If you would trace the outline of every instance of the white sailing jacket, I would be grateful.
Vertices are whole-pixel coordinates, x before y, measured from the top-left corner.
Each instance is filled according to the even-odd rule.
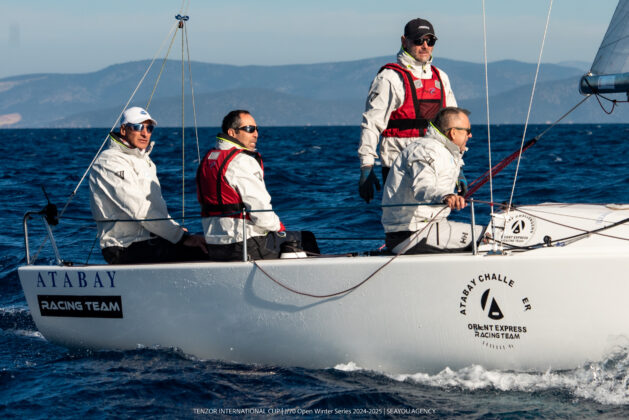
[[[245,220],[247,239],[256,236],[263,236],[272,231],[280,231],[280,218],[272,211],[271,198],[266,188],[263,176],[263,170],[255,158],[245,153],[239,153],[229,164],[225,172],[225,181],[239,193],[247,210],[270,210],[268,211],[250,213],[250,220]],[[208,244],[229,244],[243,241],[243,220],[231,217],[203,217],[202,222],[205,235],[205,239]],[[224,140],[217,139],[215,148],[225,150],[234,147],[243,148],[241,145]]]
[[[385,69],[376,76],[371,85],[367,99],[361,125],[361,134],[358,152],[361,167],[366,166],[373,166],[378,154],[377,150],[381,132],[387,127],[390,115],[404,103],[405,94],[403,81],[399,74],[393,70]],[[382,139],[380,146],[380,154],[381,162],[384,167],[391,167],[399,153],[417,138],[402,138],[392,137]],[[397,56],[397,62],[412,72],[414,76],[420,79],[432,79],[431,60],[424,64],[416,60],[401,48]],[[438,67],[445,94],[445,104],[449,107],[457,105],[448,75]]]
[[[459,147],[437,130],[434,126],[430,125],[425,136],[419,141],[415,141],[404,150],[395,161],[387,178],[384,189],[382,201],[382,205],[419,203],[424,205],[415,206],[383,207],[382,222],[385,232],[410,231],[417,231],[424,227],[426,223],[438,214],[437,221],[444,219],[450,214],[450,209],[443,204],[444,197],[449,194],[453,194],[460,170],[464,164]]]
[[[173,243],[177,243],[184,235],[184,229],[174,220],[127,222],[105,222],[101,220],[136,220],[169,218],[167,207],[161,192],[161,188],[156,172],[156,168],[149,155],[153,147],[153,141],[144,151],[128,147],[120,141],[118,136],[112,132],[108,149],[102,152],[95,162],[90,172],[89,183],[91,193],[90,204],[93,217],[97,222],[101,248],[113,246],[127,247],[133,243],[146,240],[155,235],[159,236]]]

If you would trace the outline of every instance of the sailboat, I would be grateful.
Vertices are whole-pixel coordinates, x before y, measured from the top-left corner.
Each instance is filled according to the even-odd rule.
[[[629,307],[626,303],[629,287],[626,265],[629,261],[629,205],[609,205],[545,203],[518,207],[510,206],[491,214],[492,237],[480,242],[472,252],[416,255],[331,256],[255,261],[154,264],[126,266],[106,265],[66,266],[58,257],[59,265],[40,265],[28,264],[17,270],[35,325],[48,341],[71,348],[110,349],[134,349],[140,347],[176,348],[197,358],[322,369],[351,361],[360,367],[390,373],[433,372],[479,364],[489,369],[536,371],[570,369],[629,347]],[[629,91],[627,83],[607,83],[611,80],[626,80],[627,52],[609,51],[607,47],[627,39],[624,21],[629,11],[629,1],[620,1],[590,73],[580,84],[586,94]],[[608,72],[609,54],[622,58],[624,66]]]

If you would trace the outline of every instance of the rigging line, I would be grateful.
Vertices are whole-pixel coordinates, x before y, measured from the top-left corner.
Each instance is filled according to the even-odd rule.
[[[159,83],[162,75],[175,39],[177,34],[178,23],[175,23],[171,31],[174,31],[172,38],[167,51],[163,60],[162,65],[159,72],[151,93],[146,106],[146,110],[148,111],[150,105]]]
[[[364,209],[365,206],[349,206],[345,207],[320,207],[298,208],[254,209],[246,210],[250,213],[296,211],[313,211],[332,210],[336,211],[341,210],[349,210]],[[105,223],[128,222],[138,222],[171,220],[175,220],[175,217],[139,219],[103,219],[95,220],[92,218],[86,217],[65,216],[59,220],[93,221]],[[400,204],[393,204],[378,206],[381,207],[415,207],[421,205],[427,205],[422,203],[404,203]],[[226,217],[240,215],[240,211],[236,212],[226,212],[221,214],[222,217]],[[200,219],[206,216],[199,215],[197,216],[185,216],[185,219]]]
[[[499,162],[489,171],[489,170],[469,184],[470,188],[464,197],[469,198],[489,180],[490,175],[496,176],[503,169],[516,159],[519,153],[521,154],[533,145],[551,129],[586,101],[592,95],[588,94],[585,98],[580,101],[569,110],[538,135],[527,142],[524,146],[521,151],[516,151]],[[493,199],[492,201],[487,203],[493,203]]]
[[[629,102],[629,101],[617,101],[619,100],[609,98],[597,92],[594,94],[600,107],[603,111],[605,114],[610,115],[612,114],[618,102],[619,103],[625,103]],[[602,98],[612,103],[612,105],[611,110],[607,111],[601,101],[600,98]],[[583,79],[593,93],[596,89],[592,87],[587,78],[583,78]],[[590,95],[592,94],[587,94]]]
[[[600,232],[629,222],[629,218],[623,219],[617,222],[614,222],[609,225],[590,231],[580,228],[568,225],[539,216],[529,212],[524,211],[520,208],[516,209],[522,213],[529,216],[534,217],[540,220],[563,227],[583,232],[583,233],[568,237],[562,239],[565,240],[570,239],[586,234],[595,234],[601,236],[608,237],[614,239],[629,241],[629,238],[626,238],[613,235],[604,234],[600,233]],[[552,242],[557,242],[561,240],[559,240]]]
[[[98,150],[91,162],[68,199],[61,212],[60,213],[59,218],[63,215],[65,211],[92,167],[95,161],[106,144],[109,137],[109,132],[113,131],[116,127],[121,118],[123,113],[127,108],[135,96],[135,95],[144,81],[156,59],[170,33],[174,30],[174,26],[173,26],[152,60],[123,108],[117,118],[113,125],[105,137]]]
[[[509,207],[507,209],[507,214],[509,211],[509,209],[512,202],[520,164],[521,158],[522,148],[523,147],[530,116],[537,81],[546,37],[547,36],[551,13],[552,8],[553,0],[550,0],[545,29],[539,54],[538,59],[535,76],[528,108],[526,120],[523,134],[520,149],[521,147],[521,151],[518,157],[509,203]]]
[[[489,177],[490,195],[490,202],[493,203],[493,184],[492,164],[491,141],[490,114],[488,80],[488,69],[487,46],[486,14],[485,5],[485,0],[482,0],[483,22],[483,43],[484,59],[485,81],[486,104],[487,124],[487,134],[488,156]],[[492,218],[491,228],[492,236],[495,237],[495,230]],[[490,207],[490,214],[494,212],[493,204]]]
[[[612,114],[616,106],[616,100],[609,100],[612,102],[612,106],[610,110],[608,112],[605,108],[599,98],[599,96],[598,94],[594,96],[596,96],[598,104],[605,114],[610,115]]]
[[[355,285],[346,289],[333,293],[321,295],[313,294],[299,291],[284,284],[265,271],[259,264],[257,260],[253,260],[253,264],[259,269],[272,281],[281,287],[289,291],[299,295],[322,299],[323,298],[330,298],[346,294],[360,287],[395,260],[409,249],[413,243],[412,239],[406,246],[366,278]],[[444,206],[422,229],[412,234],[410,238],[411,238],[420,234],[431,225],[444,210],[449,207]]]
[[[114,130],[121,118],[123,113],[127,108],[133,99],[148,74],[170,34],[175,28],[174,24],[156,53],[152,59],[149,65],[129,98],[109,131],[105,137],[96,153],[74,189],[69,196],[64,206],[59,214],[59,218],[61,218],[72,201],[90,170],[109,139],[109,133]],[[42,241],[42,243],[34,257],[35,261],[48,239],[46,235]]]
[[[182,140],[182,149],[181,153],[182,159],[182,225],[185,218],[185,66],[184,31],[185,24],[184,20],[188,17],[181,17],[179,24],[181,31],[181,102]]]
[[[629,222],[629,218],[624,219],[606,226],[590,231],[542,218],[538,216],[533,216],[535,217],[541,220],[564,227],[583,232],[574,235],[556,239],[550,238],[550,246],[546,242],[523,246],[519,246],[511,244],[494,239],[491,240],[500,244],[506,246],[511,250],[531,251],[545,246],[548,247],[552,247],[552,244],[560,244],[554,246],[564,246],[587,238],[592,235],[596,235],[618,240],[629,241],[629,238],[601,233],[601,232],[626,223]],[[518,208],[521,213],[532,216],[530,213],[527,213]]]
[[[97,242],[99,238],[99,234],[97,230],[96,233],[96,234],[93,242],[87,257],[85,262],[85,266],[89,264],[89,260],[91,256],[96,243]]]
[[[512,206],[511,208],[531,217],[556,225],[567,228],[583,232],[583,233],[551,241],[555,243],[561,242],[581,237],[580,236],[594,234],[614,239],[629,241],[629,238],[605,234],[600,232],[629,222],[629,217],[621,220],[591,231],[555,221],[539,216],[539,213],[543,213],[558,216],[565,216],[590,221],[598,221],[598,218],[594,219],[590,218],[575,216],[569,216],[564,214],[551,212],[544,212],[543,210],[539,210],[535,213],[524,210],[519,206]],[[524,247],[520,247],[502,242],[492,238],[492,240],[508,245],[513,248],[522,249],[532,249],[531,246]],[[469,199],[468,201],[485,204],[493,204],[486,201],[475,199]],[[494,203],[504,209],[506,208],[506,204],[502,203]],[[538,205],[535,207],[542,206],[543,205]]]
[[[198,127],[196,113],[195,99],[193,81],[192,77],[191,64],[190,54],[189,50],[188,37],[187,24],[184,29],[186,40],[186,46],[188,62],[189,76],[189,81],[191,92],[194,126],[196,142],[198,158],[198,162],[200,163],[200,151],[198,131]]]

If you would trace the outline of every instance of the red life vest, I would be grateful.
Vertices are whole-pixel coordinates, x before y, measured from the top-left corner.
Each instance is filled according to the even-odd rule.
[[[197,196],[198,200],[201,205],[201,212],[203,217],[225,217],[242,218],[242,211],[245,207],[241,197],[237,190],[232,187],[225,179],[225,174],[230,163],[239,153],[245,153],[255,158],[258,162],[263,170],[263,165],[261,157],[259,153],[235,147],[228,149],[211,149],[205,156],[198,167],[196,176],[197,186]]]
[[[387,127],[382,133],[382,137],[398,137],[403,138],[424,136],[429,123],[445,105],[445,97],[443,84],[437,67],[431,66],[432,74],[432,79],[417,79],[411,71],[395,63],[388,63],[379,70],[390,69],[396,71],[402,78],[405,90],[404,103],[391,114]]]

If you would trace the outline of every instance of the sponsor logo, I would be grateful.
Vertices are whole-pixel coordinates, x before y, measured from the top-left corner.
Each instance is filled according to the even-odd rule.
[[[536,227],[535,219],[528,215],[518,214],[507,221],[506,225],[505,234],[502,240],[507,243],[519,245],[523,245],[527,243],[535,233]]]
[[[95,272],[73,271],[40,271],[37,275],[37,288],[115,288],[115,281],[116,271]]]
[[[423,86],[422,80],[420,79],[416,79],[418,80],[414,80],[414,85],[416,89],[422,88]]]
[[[527,317],[533,307],[530,299],[519,291],[515,280],[503,274],[493,273],[484,273],[478,275],[467,282],[460,296],[458,308],[460,314],[466,318],[465,328],[474,340],[478,340],[481,345],[498,350],[508,350],[513,348],[526,337],[529,332],[529,328],[526,324]]]
[[[71,317],[92,318],[123,318],[121,296],[85,296],[63,295],[37,295],[38,303],[41,316]]]

